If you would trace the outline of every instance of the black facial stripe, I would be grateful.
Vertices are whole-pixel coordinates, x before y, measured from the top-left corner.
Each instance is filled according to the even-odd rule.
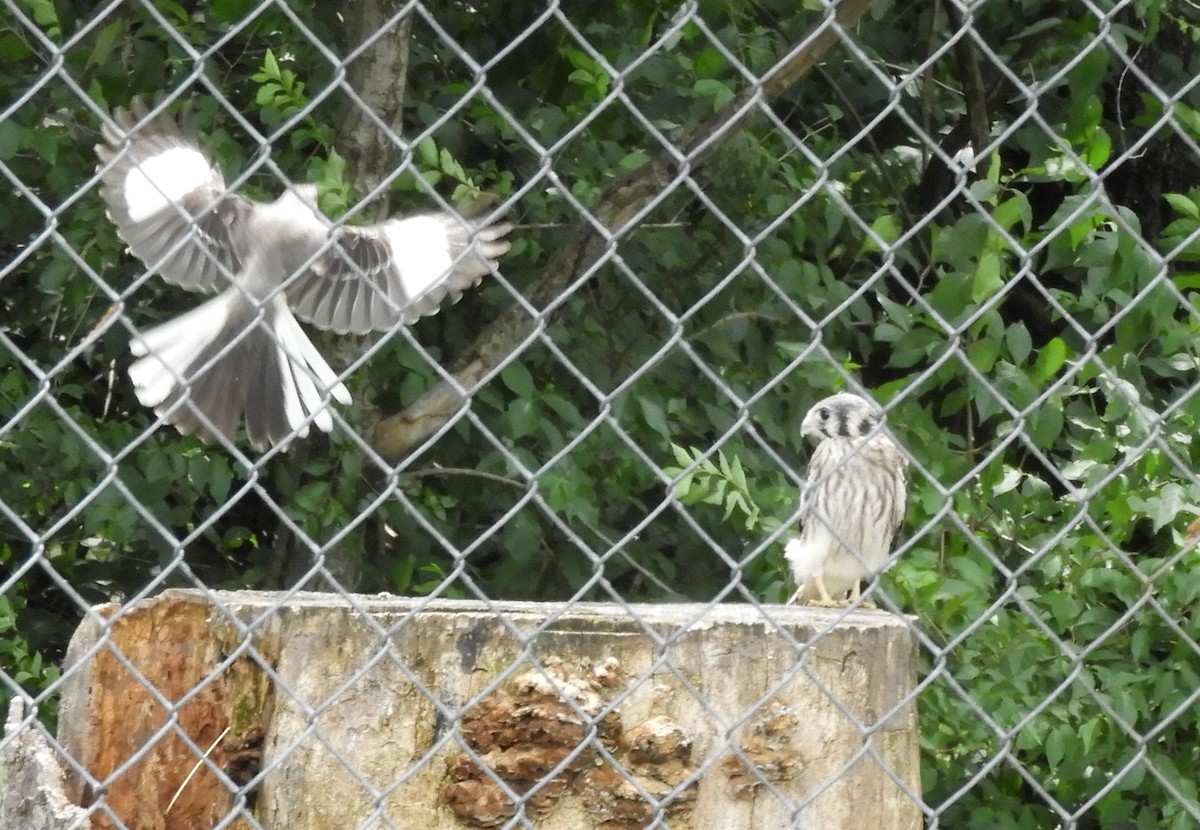
[[[823,408],[820,413],[822,419],[823,431],[828,436],[850,439],[869,435],[875,428],[876,419],[871,415],[857,411],[853,408],[835,408],[832,412]]]
[[[851,437],[849,423],[848,412],[845,408],[838,411],[837,428],[837,433],[840,437],[847,438]]]

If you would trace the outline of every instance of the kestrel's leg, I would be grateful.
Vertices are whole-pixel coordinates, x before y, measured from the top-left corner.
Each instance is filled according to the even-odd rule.
[[[831,602],[827,590],[824,585],[822,576],[818,573],[810,576],[800,584],[786,604],[795,604],[799,603],[813,605],[823,604],[821,597],[823,597],[825,602]],[[805,595],[811,592],[814,585],[819,592],[819,597],[806,599]]]
[[[836,607],[843,606],[848,603],[844,600],[838,600],[831,597],[823,581],[823,574],[819,571],[812,576],[813,583],[817,590],[818,594],[817,598],[809,600],[807,604],[818,607]]]
[[[829,593],[824,583],[822,574],[819,570],[815,575],[815,582],[818,592],[818,601],[822,604],[830,604],[834,602]]]
[[[845,599],[835,599],[830,595],[824,582],[822,573],[818,572],[809,577],[805,582],[800,585],[786,604],[794,604],[798,602],[815,607],[844,607],[850,603]],[[815,588],[818,596],[804,599],[805,594],[810,592],[805,589]],[[858,594],[858,587],[856,583],[854,599]]]
[[[851,590],[849,604],[853,604],[858,600],[861,595],[861,581],[856,580]],[[877,605],[873,602],[869,600],[864,600],[861,604],[862,608],[876,609]]]

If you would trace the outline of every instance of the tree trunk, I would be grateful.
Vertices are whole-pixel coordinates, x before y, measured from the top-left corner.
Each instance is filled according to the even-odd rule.
[[[405,3],[394,0],[360,0],[346,16],[346,34],[349,96],[342,109],[341,125],[338,134],[338,147],[346,161],[349,182],[360,198],[368,198],[405,155],[399,140],[403,133],[403,108],[406,97],[412,15],[396,16]]]
[[[373,201],[369,211],[382,216],[388,212],[387,192],[374,196],[374,191],[399,164],[405,153],[399,141],[403,127],[403,107],[406,96],[412,15],[397,16],[405,4],[396,0],[359,0],[345,16],[345,34],[348,96],[342,108],[336,147],[345,160],[347,179],[357,197]],[[323,573],[301,585],[315,561],[308,545],[294,533],[286,522],[280,522],[276,533],[270,585],[281,589],[297,586],[315,589],[356,589],[362,579],[362,549],[344,543],[327,550],[323,564],[333,583],[329,585]],[[321,348],[334,366],[347,367],[363,353],[371,338],[346,335],[327,339]],[[305,459],[328,450],[328,438],[314,435],[277,463],[291,465],[291,475],[298,478]],[[366,411],[373,407],[368,386],[356,390],[354,406]]]

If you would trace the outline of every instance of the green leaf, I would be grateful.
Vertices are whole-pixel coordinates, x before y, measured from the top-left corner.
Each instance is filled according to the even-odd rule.
[[[503,368],[500,373],[500,379],[508,389],[520,398],[532,398],[535,394],[534,380],[530,372],[521,361],[512,361]]]
[[[1052,401],[1046,405],[1038,408],[1033,411],[1028,422],[1030,439],[1038,446],[1051,446],[1062,433],[1065,422],[1065,418],[1061,408],[1054,406]]]
[[[1010,356],[1015,364],[1023,364],[1032,351],[1032,340],[1027,328],[1023,323],[1015,323],[1007,328],[1005,332],[1005,342]]]
[[[401,556],[396,562],[392,570],[390,582],[392,591],[399,594],[403,594],[407,592],[412,584],[417,565],[416,556]]]
[[[730,465],[730,476],[733,483],[743,492],[748,492],[749,490],[745,473],[741,460],[735,455]]]
[[[972,301],[977,303],[993,296],[1004,286],[1004,280],[1002,274],[1003,262],[999,253],[992,250],[985,250],[980,256],[972,281],[971,295]]]
[[[445,173],[455,179],[461,181],[466,177],[465,172],[460,163],[453,156],[448,149],[442,148],[439,153],[438,160],[440,169]]]
[[[698,97],[713,98],[713,111],[719,110],[729,102],[734,95],[733,91],[724,83],[714,78],[702,78],[694,82],[693,93]]]
[[[1187,505],[1185,493],[1181,485],[1175,482],[1169,482],[1159,488],[1156,494],[1146,499],[1143,507],[1152,520],[1152,527],[1156,531],[1174,522]]]
[[[58,15],[52,0],[25,0],[24,5],[31,11],[35,23],[41,28],[57,32],[59,25]]]
[[[592,69],[598,66],[597,62],[593,59],[591,55],[581,50],[572,48],[564,48],[560,50],[562,55],[567,58],[568,62],[576,69]]]
[[[328,481],[313,481],[303,486],[293,494],[291,501],[295,508],[302,514],[315,514],[323,511],[330,497],[330,485]]]
[[[689,498],[691,494],[694,477],[690,472],[679,477],[675,484],[674,495],[678,500],[684,503],[690,503]],[[669,468],[664,471],[671,475],[677,475],[679,471]]]
[[[14,157],[21,146],[24,129],[11,120],[6,121],[0,121],[0,161],[9,161]]]
[[[505,525],[501,535],[504,550],[508,559],[506,566],[516,570],[523,571],[535,563],[540,553],[543,534],[541,526],[528,511],[519,512]]]
[[[268,48],[264,56],[262,67],[263,72],[270,78],[275,79],[280,79],[280,68],[273,50]]]
[[[569,74],[568,79],[569,82],[580,86],[591,87],[595,84],[596,78],[591,72],[585,69],[576,69]]]
[[[878,216],[871,224],[872,234],[865,235],[861,247],[861,252],[881,252],[889,248],[899,238],[901,231],[901,225],[898,217],[894,214],[889,213]]]
[[[1193,219],[1200,219],[1200,206],[1191,198],[1183,194],[1175,193],[1164,193],[1163,197],[1176,212]]]
[[[896,302],[879,292],[875,297],[886,313],[889,322],[903,331],[909,330],[913,324],[913,312],[906,306]]]
[[[677,463],[683,468],[691,466],[693,459],[693,455],[685,448],[671,442],[670,446],[674,457]]]
[[[119,38],[126,34],[126,20],[118,19],[100,29],[92,43],[87,63],[88,67],[97,66],[102,66],[108,63]]]
[[[223,458],[214,459],[209,470],[208,490],[215,503],[222,504],[227,500],[233,480],[233,473],[227,461]]]
[[[1173,114],[1177,122],[1184,127],[1189,135],[1194,138],[1200,137],[1200,112],[1180,101],[1173,104]]]
[[[618,163],[618,167],[622,170],[628,172],[640,168],[650,161],[650,156],[645,152],[641,150],[635,150],[625,155]]]
[[[10,61],[14,63],[29,58],[32,52],[27,43],[14,32],[10,30],[1,30],[0,35],[0,60]]]
[[[972,365],[981,372],[986,374],[991,372],[1000,354],[1000,347],[997,341],[990,338],[983,338],[968,345],[967,353]]]
[[[208,5],[214,21],[225,23],[233,23],[240,20],[248,14],[255,4],[255,0],[214,0]]]
[[[661,405],[644,397],[640,397],[638,401],[647,424],[657,433],[665,439],[670,440],[671,432],[664,410]]]
[[[752,511],[743,493],[733,490],[727,495],[724,516],[723,518],[727,521],[732,517],[735,512],[747,516],[752,516]]]
[[[1002,189],[1000,185],[995,181],[987,179],[980,179],[971,183],[969,187],[969,191],[974,198],[980,202],[986,204],[993,204]]]
[[[1055,376],[1066,362],[1068,354],[1068,348],[1064,340],[1058,337],[1050,339],[1040,350],[1030,375],[1032,381],[1036,384],[1040,384]]]
[[[523,398],[511,402],[506,411],[506,422],[509,427],[507,437],[517,439],[537,433],[541,426],[540,412],[534,401],[527,398]]]
[[[1098,127],[1089,134],[1089,140],[1084,153],[1084,159],[1091,169],[1098,170],[1102,168],[1110,158],[1112,149],[1112,141],[1107,132]]]
[[[282,92],[282,88],[278,83],[272,82],[268,82],[259,87],[256,93],[255,99],[258,106],[263,107],[272,105],[278,96]]]
[[[430,136],[426,136],[419,141],[416,146],[416,155],[421,164],[427,167],[434,168],[438,166],[439,153],[435,140]]]
[[[1013,230],[1015,225],[1020,221],[1022,233],[1028,233],[1033,224],[1033,217],[1032,208],[1026,195],[1020,192],[1015,192],[1012,197],[999,203],[993,211],[993,217],[1000,226],[1009,231]]]
[[[1072,750],[1076,739],[1073,729],[1067,726],[1057,726],[1049,731],[1044,746],[1047,764],[1051,770],[1056,770],[1067,756],[1068,752]]]

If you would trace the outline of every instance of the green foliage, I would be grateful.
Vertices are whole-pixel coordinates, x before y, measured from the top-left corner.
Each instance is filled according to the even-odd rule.
[[[685,505],[706,504],[722,506],[724,512],[722,518],[727,521],[735,512],[743,516],[743,526],[748,533],[770,533],[778,525],[764,518],[753,497],[741,461],[736,456],[729,460],[723,451],[717,450],[715,464],[705,452],[695,448],[686,448],[671,444],[671,450],[680,467],[666,467],[663,471],[675,481],[674,496]]]
[[[438,147],[433,137],[427,136],[416,144],[416,158],[422,166],[422,177],[431,186],[436,186],[447,180],[455,185],[451,195],[452,202],[459,203],[469,202],[480,197],[482,192],[469,173],[448,149]]]
[[[251,76],[250,80],[259,84],[255,99],[257,105],[261,108],[263,121],[270,126],[276,126],[289,117],[304,110],[309,102],[304,92],[305,85],[292,70],[280,67],[279,62],[272,50],[266,49],[261,70]]]
[[[306,439],[287,455],[248,459],[158,428],[125,379],[130,333],[190,308],[196,299],[149,277],[123,253],[93,189],[98,113],[137,94],[180,93],[215,159],[253,195],[276,196],[283,176],[317,182],[326,213],[359,215],[342,130],[344,68],[328,56],[356,54],[336,5],[293,1],[290,15],[243,0],[157,5],[178,36],[138,4],[126,4],[96,27],[80,4],[16,0],[38,33],[17,26],[0,32],[4,100],[17,102],[0,123],[0,161],[13,188],[6,204],[0,356],[0,410],[5,413],[0,565],[16,577],[0,596],[0,671],[32,694],[54,693],[54,668],[81,613],[66,583],[87,603],[126,599],[148,586],[289,587],[317,561],[361,591],[516,598],[709,599],[731,584],[765,601],[783,601],[792,587],[778,546],[761,542],[794,512],[798,476],[809,453],[796,428],[812,401],[853,381],[871,388],[916,463],[903,557],[883,580],[888,596],[919,619],[924,796],[944,827],[1051,828],[1063,823],[1041,791],[1073,813],[1110,786],[1080,819],[1095,827],[1185,827],[1195,823],[1176,795],[1195,804],[1197,613],[1199,562],[1182,529],[1200,509],[1198,425],[1200,173],[1193,150],[1200,133],[1195,27],[1175,4],[1151,0],[1112,10],[1100,39],[1092,8],[1033,0],[976,6],[963,47],[979,61],[984,86],[973,89],[947,4],[878,2],[842,47],[675,181],[638,225],[614,238],[611,257],[555,302],[536,338],[472,395],[469,409],[432,445],[393,465],[379,462],[347,431]],[[546,18],[543,3],[445,4],[414,20],[403,119],[409,151],[374,160],[393,209],[522,191],[504,277],[520,290],[538,277],[580,218],[617,179],[688,139],[705,120],[785,56],[824,3],[697,4],[704,23],[676,19],[680,3],[573,4]],[[508,287],[490,280],[451,310],[397,334],[347,379],[357,405],[340,412],[357,434],[419,397],[488,322],[514,301]],[[363,349],[350,338],[320,337],[320,349],[348,367]],[[979,156],[977,173],[945,165],[970,140]],[[991,147],[970,131],[981,107]]]
[[[47,663],[40,652],[32,650],[17,628],[17,615],[25,603],[18,592],[14,591],[0,597],[0,664],[11,681],[37,692],[44,690],[60,676],[58,667]],[[50,712],[44,712],[43,716],[49,716]]]

